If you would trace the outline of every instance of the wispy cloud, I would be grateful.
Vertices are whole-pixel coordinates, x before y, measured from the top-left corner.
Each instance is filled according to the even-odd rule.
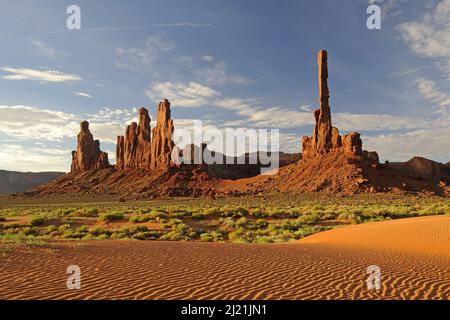
[[[211,55],[203,55],[201,58],[202,60],[208,62],[212,62],[214,59],[215,58]]]
[[[175,42],[167,40],[161,37],[148,37],[140,47],[118,47],[115,52],[115,62],[118,67],[129,70],[135,71],[139,71],[151,69],[162,53],[174,49],[176,45]]]
[[[180,22],[176,23],[168,23],[154,24],[153,27],[161,28],[162,27],[192,27],[196,28],[201,27],[209,27],[213,25],[211,24],[194,23],[186,22]]]
[[[450,81],[450,0],[441,0],[438,4],[427,12],[417,21],[412,21],[400,24],[397,28],[403,40],[409,47],[412,52],[418,56],[431,59],[439,72]],[[422,77],[416,80],[419,91],[425,99],[433,103],[437,104],[437,112],[442,115],[448,114],[446,108],[450,107],[450,94],[444,91],[445,89],[439,87],[433,80],[427,79]]]
[[[58,54],[58,53],[55,49],[51,47],[46,43],[45,42],[31,39],[30,42],[33,46],[36,53],[40,55],[44,56],[48,58],[55,58]]]
[[[44,83],[51,82],[66,82],[79,81],[83,78],[77,75],[63,73],[55,70],[51,70],[43,71],[24,68],[13,68],[7,67],[0,70],[13,74],[1,77],[6,80],[28,80],[39,81]]]
[[[438,89],[437,84],[433,81],[424,78],[420,78],[416,80],[419,91],[425,99],[433,103],[437,104],[438,108],[437,112],[444,115],[447,115],[446,109],[450,106],[450,94],[444,92]]]
[[[152,86],[145,92],[147,96],[154,101],[158,101],[167,97],[172,103],[172,104],[178,107],[199,107],[211,103],[212,99],[220,95],[220,93],[210,87],[194,82],[183,83],[163,82],[152,84]]]
[[[236,84],[241,85],[246,85],[252,83],[252,80],[244,76],[230,72],[228,69],[228,65],[223,61],[219,61],[210,66],[198,69],[193,74],[198,77],[200,81],[214,85]],[[207,61],[211,61],[213,60],[211,56],[204,56],[203,60]]]
[[[388,77],[392,77],[395,78],[400,77],[402,76],[411,74],[416,73],[419,71],[429,68],[430,67],[420,67],[418,68],[413,68],[405,70],[402,70],[390,73],[389,75],[388,73]]]
[[[87,98],[93,98],[93,96],[87,93],[83,92],[73,92],[74,95]]]
[[[401,37],[409,46],[413,53],[419,56],[433,59],[436,65],[441,71],[445,72],[450,80],[450,0],[443,0],[434,8],[428,12],[419,20],[403,23],[398,26]]]

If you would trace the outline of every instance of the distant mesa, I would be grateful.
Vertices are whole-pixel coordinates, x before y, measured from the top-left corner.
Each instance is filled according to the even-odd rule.
[[[59,177],[64,175],[64,172],[20,172],[14,171],[0,170],[0,195],[16,193],[20,192],[24,192],[28,190],[33,187],[46,183]]]

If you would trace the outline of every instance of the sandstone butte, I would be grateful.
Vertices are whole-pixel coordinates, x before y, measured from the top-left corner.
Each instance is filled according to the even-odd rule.
[[[100,144],[99,140],[94,140],[92,135],[89,129],[89,124],[86,120],[80,123],[80,132],[77,137],[77,150],[72,152],[72,160],[71,171],[87,171],[93,169],[101,168],[105,168],[109,166],[108,154],[100,150]]]
[[[179,165],[175,159],[171,159],[172,151],[176,151],[187,159],[194,157],[194,151],[208,149],[204,143],[200,146],[188,145],[182,150],[177,147],[172,140],[174,127],[168,100],[161,101],[157,106],[155,127],[151,130],[151,120],[147,108],[139,108],[139,123],[133,122],[126,127],[125,134],[117,137],[116,154],[116,166],[109,166],[107,153],[101,151],[99,141],[93,139],[88,122],[83,120],[77,142],[77,150],[72,152],[72,161],[71,172],[55,180],[31,190],[28,194],[77,193],[105,193],[140,198],[164,196],[194,196],[224,194],[260,194],[274,191],[285,192],[340,192],[344,193],[405,191],[410,192],[427,192],[449,195],[450,173],[450,165],[438,163],[424,158],[416,157],[407,162],[387,163],[381,164],[377,153],[363,150],[362,141],[358,132],[352,132],[341,136],[338,129],[332,125],[332,120],[328,82],[328,52],[322,49],[318,54],[318,67],[319,109],[314,111],[315,124],[312,136],[302,138],[302,156],[298,157],[287,157],[276,176],[258,176],[260,165]]]

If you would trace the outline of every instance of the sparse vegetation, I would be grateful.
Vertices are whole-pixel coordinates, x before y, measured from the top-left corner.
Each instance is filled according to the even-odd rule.
[[[124,219],[124,215],[122,213],[118,213],[117,212],[113,213],[106,213],[102,214],[99,218],[99,221],[108,222],[110,222],[122,220]]]
[[[363,195],[348,197],[305,196],[299,197],[258,199],[257,197],[250,198],[204,199],[173,199],[149,201],[106,202],[91,204],[78,203],[47,205],[5,205],[0,208],[0,239],[8,239],[8,241],[29,242],[35,239],[106,240],[113,239],[183,241],[250,243],[264,244],[284,242],[297,239],[338,226],[428,215],[450,214],[450,198],[380,195]]]
[[[32,226],[39,226],[44,224],[45,223],[45,219],[42,217],[37,216],[39,217],[34,216],[36,217],[31,217],[29,223]]]

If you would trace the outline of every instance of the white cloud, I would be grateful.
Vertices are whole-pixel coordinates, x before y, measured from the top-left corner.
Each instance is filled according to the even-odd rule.
[[[63,112],[29,106],[17,105],[19,106],[0,106],[0,133],[15,137],[21,139],[29,139],[60,140],[65,137],[73,136],[79,127],[77,116]]]
[[[211,55],[205,55],[201,57],[202,60],[208,62],[212,62],[214,59],[215,58]]]
[[[422,128],[431,126],[431,122],[421,119],[406,117],[383,114],[360,114],[340,113],[336,113],[332,115],[333,124],[342,131],[378,131]]]
[[[299,128],[310,125],[314,125],[314,118],[310,106],[301,106],[299,110],[291,109],[286,107],[280,106],[264,108],[258,106],[259,99],[246,99],[225,98],[216,100],[212,104],[212,105],[234,111],[238,114],[244,116],[246,120],[238,120],[227,122],[231,126],[240,126],[244,124],[254,127],[267,128],[277,128],[284,129]],[[425,128],[429,128],[437,125],[437,121],[425,121],[421,119],[383,114],[362,114],[340,113],[333,113],[332,117],[334,125],[343,131],[375,131],[409,129]]]
[[[250,99],[227,98],[223,98],[218,100],[214,101],[214,106],[220,107],[226,109],[234,111],[240,115],[247,116],[247,117],[257,111],[257,107],[255,105],[258,101],[258,99],[248,98]]]
[[[63,112],[29,106],[17,105],[19,106],[0,106],[0,133],[18,140],[61,141],[66,138],[73,139],[79,131],[79,123],[84,120],[90,121],[90,128],[95,138],[106,143],[116,143],[116,136],[123,133],[125,129],[125,125],[132,121],[136,121],[136,109],[115,109],[105,108],[94,114],[80,115],[75,115]]]
[[[89,94],[84,92],[73,92],[74,95],[87,98],[93,98],[92,95]]]
[[[308,125],[314,124],[314,120],[312,114],[308,112],[301,112],[283,107],[272,107],[270,108],[256,111],[249,115],[249,120],[252,126],[259,127],[287,129],[288,128],[298,128],[303,126]]]
[[[117,135],[123,134],[126,125],[133,121],[137,121],[136,116],[137,109],[123,109],[105,108],[93,114],[80,115],[28,106],[0,106],[0,133],[4,135],[3,144],[0,148],[0,167],[8,169],[31,170],[64,170],[70,166],[70,150],[55,147],[56,142],[70,140],[73,144],[79,131],[79,122],[85,119],[90,122],[90,128],[95,138],[102,142],[102,150],[109,151],[111,163],[113,162],[113,152],[106,149],[115,143]],[[450,153],[450,118],[434,120],[418,119],[388,115],[382,115],[338,113],[333,115],[334,124],[343,131],[361,130],[365,149],[378,151],[382,159],[397,160],[407,160],[416,154],[444,162]],[[216,101],[216,105],[235,111],[246,119],[235,121],[234,126],[241,128],[295,128],[313,124],[312,112],[303,112],[282,107],[273,107],[264,110],[256,107],[257,99],[223,99]],[[300,135],[291,133],[280,133],[280,151],[300,152]],[[203,128],[223,131],[231,124],[210,120],[203,120]],[[176,132],[183,128],[192,132],[193,119],[174,119]],[[399,129],[403,131],[367,136],[364,131],[386,131]],[[51,144],[48,149],[44,144]],[[20,145],[27,143],[26,147]]]
[[[241,75],[231,73],[228,71],[228,67],[226,63],[222,61],[218,61],[220,62],[215,63],[211,66],[199,69],[193,72],[195,76],[196,76],[203,82],[214,85],[221,85],[230,84],[246,85],[252,82],[250,79]]]
[[[0,69],[6,72],[12,73],[12,75],[6,75],[1,78],[8,80],[30,80],[39,81],[44,83],[51,82],[63,82],[80,81],[81,77],[77,75],[71,74],[67,74],[54,70],[43,71],[24,68],[13,68],[8,67]]]
[[[162,53],[172,50],[176,46],[175,42],[166,40],[157,36],[147,38],[141,46],[128,48],[122,47],[118,47],[115,52],[116,59],[115,62],[118,67],[129,70],[135,71],[139,71],[151,69],[160,57]]]
[[[160,82],[158,83],[154,83],[146,92],[147,96],[154,101],[158,101],[165,98],[170,100],[174,107],[198,107],[206,105],[212,101],[212,99],[220,95],[220,93],[209,87],[195,82],[182,83],[164,82]]]
[[[430,9],[418,20],[400,24],[397,29],[400,33],[401,38],[409,47],[412,52],[418,56],[431,59],[439,72],[450,81],[450,0],[441,0],[436,6]],[[426,100],[437,105],[436,113],[448,116],[448,108],[450,105],[450,94],[443,88],[438,86],[436,82],[432,80],[419,77],[416,81],[419,91]]]
[[[0,144],[0,168],[7,170],[30,171],[34,172],[45,171],[59,171],[66,172],[70,166],[71,159],[70,158],[70,150],[54,148],[47,148],[35,146],[25,146],[10,144]]]
[[[51,47],[46,43],[41,41],[35,40],[30,40],[30,41],[34,48],[36,53],[43,56],[50,58],[55,58],[58,54],[58,53],[55,49]]]
[[[416,130],[405,133],[401,133],[383,134],[375,136],[363,136],[363,145],[366,150],[376,150],[383,160],[396,161],[405,161],[410,159],[415,156],[422,156],[437,161],[445,163],[450,160],[450,126],[433,129],[428,129]]]
[[[450,94],[448,94],[439,90],[436,83],[430,80],[422,78],[416,80],[419,91],[425,99],[433,103],[437,104],[438,108],[438,113],[445,115],[446,114],[446,108],[450,106]]]
[[[307,112],[312,112],[312,110],[311,105],[302,105],[301,107],[300,105],[300,110]]]
[[[412,52],[421,57],[431,58],[435,61],[435,65],[442,71],[445,72],[450,80],[450,0],[442,0],[435,8],[425,14],[420,20],[403,23],[398,26],[401,37],[410,48]]]

